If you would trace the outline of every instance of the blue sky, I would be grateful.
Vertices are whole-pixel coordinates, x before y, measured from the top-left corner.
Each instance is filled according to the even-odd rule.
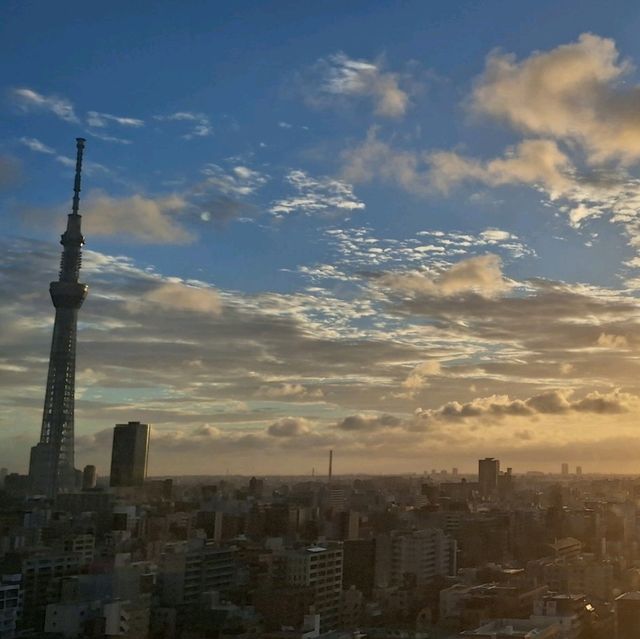
[[[632,425],[637,416],[636,309],[640,140],[637,31],[640,12],[633,3],[561,2],[140,3],[6,2],[0,10],[1,47],[0,229],[4,237],[6,355],[1,361],[7,465],[37,437],[52,315],[45,289],[55,273],[57,242],[70,201],[75,136],[87,137],[82,207],[87,245],[84,276],[92,291],[81,313],[77,411],[79,458],[104,462],[110,425],[125,417],[154,423],[157,473],[206,468],[206,449],[233,457],[235,465],[272,473],[295,450],[286,470],[302,472],[333,445],[343,451],[346,470],[381,471],[474,463],[476,454],[502,454],[523,468],[558,464],[570,451],[575,460],[602,470],[621,465],[615,456],[638,448]],[[585,418],[594,429],[584,441],[578,434]],[[542,452],[550,433],[556,453]],[[255,451],[266,447],[271,453],[268,463]]]

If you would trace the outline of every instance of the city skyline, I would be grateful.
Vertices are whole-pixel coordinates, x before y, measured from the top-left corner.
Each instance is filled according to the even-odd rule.
[[[324,468],[329,450],[336,451],[336,474],[422,472],[426,467],[472,469],[481,457],[495,457],[518,472],[535,469],[558,472],[563,462],[594,472],[637,472],[640,387],[637,380],[640,327],[638,234],[640,107],[640,48],[634,36],[640,10],[622,1],[624,19],[595,4],[539,2],[534,21],[518,21],[526,12],[495,2],[453,8],[441,3],[331,5],[333,10],[245,2],[233,7],[162,7],[144,16],[120,3],[99,9],[69,2],[77,21],[69,24],[49,6],[37,11],[12,1],[1,10],[0,33],[8,54],[0,58],[4,135],[0,141],[0,227],[3,234],[0,378],[0,465],[25,473],[31,446],[38,438],[53,316],[45,287],[55,276],[75,160],[68,153],[74,137],[88,138],[82,211],[88,245],[83,254],[83,278],[91,287],[78,324],[76,403],[76,467],[95,463],[101,476],[108,473],[113,425],[134,420],[151,425],[149,475],[304,474]],[[93,55],[78,60],[66,50],[72,35],[78,50],[89,47]],[[491,32],[464,36],[479,24],[492,24]]]

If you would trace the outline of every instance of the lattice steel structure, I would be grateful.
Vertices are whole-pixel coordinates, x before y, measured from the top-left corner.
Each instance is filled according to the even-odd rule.
[[[79,282],[82,257],[80,252],[85,241],[81,231],[81,217],[79,213],[82,162],[85,139],[77,138],[77,152],[72,210],[68,217],[66,230],[60,239],[63,247],[58,281],[51,282],[49,290],[53,304],[56,309],[49,364],[40,441],[31,451],[30,472],[31,487],[34,493],[54,496],[59,492],[73,490],[76,486],[76,472],[74,464],[74,408],[77,319],[78,312],[87,294],[87,285]]]

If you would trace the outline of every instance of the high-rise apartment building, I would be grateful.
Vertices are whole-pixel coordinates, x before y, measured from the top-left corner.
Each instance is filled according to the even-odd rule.
[[[343,571],[343,550],[341,544],[323,544],[302,549],[289,551],[286,557],[286,580],[291,585],[299,587],[312,587],[314,592],[313,607],[310,614],[320,614],[320,627],[323,632],[338,627],[340,619],[341,596]]]
[[[119,424],[115,426],[113,436],[110,482],[111,487],[122,487],[139,486],[143,484],[147,473],[149,438],[149,425],[138,422],[129,422],[125,424]]]
[[[498,479],[500,471],[500,464],[499,460],[492,458],[486,458],[478,460],[479,489],[482,496],[487,497],[494,494],[497,490],[498,486]]]
[[[565,462],[561,464],[561,475],[565,477],[569,475],[569,464]]]
[[[78,137],[76,164],[72,210],[68,217],[66,229],[60,240],[63,247],[58,280],[50,283],[50,294],[55,310],[55,316],[46,387],[40,442],[31,449],[29,475],[32,492],[50,496],[76,489],[76,473],[74,465],[74,408],[77,319],[78,312],[87,294],[87,285],[79,282],[81,262],[81,250],[84,243],[79,212],[79,199],[81,180],[82,158],[85,140]]]

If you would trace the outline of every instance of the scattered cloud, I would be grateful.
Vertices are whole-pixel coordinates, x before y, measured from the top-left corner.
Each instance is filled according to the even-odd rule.
[[[269,210],[274,216],[280,218],[299,212],[306,214],[327,213],[339,212],[346,213],[365,209],[365,204],[356,197],[350,184],[337,179],[327,177],[313,178],[304,171],[300,170],[291,170],[284,180],[295,190],[296,195],[274,201]]]
[[[21,137],[20,142],[26,147],[35,152],[52,155],[56,155],[56,151],[52,148],[35,138],[25,137]]]
[[[269,426],[267,430],[268,434],[274,437],[299,437],[297,436],[308,434],[311,430],[310,422],[303,418],[297,417],[286,417],[280,419]]]
[[[215,315],[219,315],[222,311],[222,301],[217,291],[212,288],[204,286],[196,286],[179,281],[167,281],[161,283],[151,290],[144,294],[137,300],[130,303],[128,307],[136,311],[144,312],[155,306],[168,310],[194,312]]]
[[[213,135],[213,130],[209,118],[204,113],[182,111],[166,115],[157,115],[153,118],[158,121],[181,122],[185,122],[189,124],[190,130],[181,136],[184,139],[189,140],[200,137],[207,137]]]
[[[311,78],[305,84],[305,96],[309,104],[316,106],[329,106],[348,99],[362,98],[371,101],[376,115],[388,118],[398,118],[405,114],[410,105],[411,83],[401,74],[386,71],[382,59],[373,62],[351,58],[340,52],[318,61],[310,71]]]
[[[584,413],[609,414],[617,414],[627,412],[638,407],[638,397],[617,391],[607,393],[593,392],[578,400],[571,399],[571,391],[552,390],[536,395],[524,400],[511,399],[507,396],[495,396],[477,398],[467,403],[451,402],[436,409],[418,410],[415,414],[421,419],[444,421],[453,421],[471,418],[484,418],[499,419],[507,417],[532,417],[540,415],[563,414],[573,411]]]
[[[73,123],[79,123],[80,121],[74,110],[73,106],[70,101],[65,98],[52,95],[46,96],[35,91],[29,88],[15,88],[11,91],[11,95],[15,103],[24,111],[33,111],[31,110],[50,112],[62,120]]]
[[[264,385],[259,388],[256,394],[259,396],[270,399],[321,399],[324,395],[320,388],[310,389],[299,383],[285,383],[275,385]]]
[[[87,124],[91,127],[103,128],[107,127],[111,122],[121,126],[137,128],[144,126],[144,121],[140,119],[136,118],[117,116],[111,114],[92,111],[87,111]]]
[[[412,295],[436,295],[451,296],[469,292],[473,292],[483,296],[492,297],[509,290],[510,285],[502,274],[500,258],[496,255],[489,254],[459,261],[437,275],[415,271],[411,272],[393,272],[385,274],[374,280],[375,283],[396,292]]]

